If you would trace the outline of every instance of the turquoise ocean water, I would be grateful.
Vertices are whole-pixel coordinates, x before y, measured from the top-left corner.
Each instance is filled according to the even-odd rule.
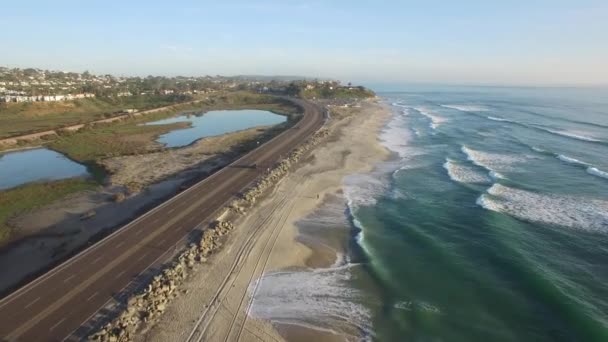
[[[605,89],[437,88],[426,87],[382,94],[394,111],[394,117],[382,133],[383,143],[395,153],[393,160],[379,166],[374,176],[357,176],[347,185],[351,219],[361,231],[352,252],[375,289],[366,301],[371,310],[370,338],[382,341],[608,341],[608,93]]]
[[[380,94],[394,113],[378,139],[394,153],[390,159],[377,165],[372,173],[350,175],[344,179],[344,192],[327,198],[323,206],[299,222],[301,241],[316,248],[336,251],[336,262],[329,267],[278,271],[264,275],[255,297],[252,315],[278,323],[302,326],[347,337],[351,341],[608,341],[608,93],[607,89],[524,88],[421,87]]]

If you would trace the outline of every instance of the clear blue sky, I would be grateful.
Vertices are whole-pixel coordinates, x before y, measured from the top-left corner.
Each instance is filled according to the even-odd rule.
[[[362,81],[511,84],[608,84],[608,1],[567,0],[451,1],[371,1],[362,0],[292,1],[288,0],[240,1],[113,1],[20,1],[4,1],[0,9],[0,64],[15,67],[37,67],[64,70],[130,75],[281,74],[339,78],[345,81]]]

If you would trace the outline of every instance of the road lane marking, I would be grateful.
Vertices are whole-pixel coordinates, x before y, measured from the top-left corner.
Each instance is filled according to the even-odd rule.
[[[115,279],[117,279],[125,273],[127,271],[122,270],[124,271],[122,271],[115,276]]]
[[[139,261],[146,257],[149,253],[148,251],[147,253],[146,253],[139,257],[136,261]]]
[[[50,327],[49,331],[52,331],[53,330],[62,323],[66,320],[66,317],[63,318],[54,325],[51,327]]]
[[[75,277],[75,274],[70,275],[68,278],[67,278],[62,281],[65,283],[66,283],[70,280]]]
[[[27,305],[23,308],[26,309],[28,308],[41,299],[41,297],[37,297],[36,299],[32,301]]]
[[[64,304],[73,298],[79,292],[87,286],[91,285],[113,269],[112,268],[125,261],[138,250],[133,248],[115,257],[112,261],[84,280],[77,286],[67,291],[62,297],[57,299],[51,304],[43,310],[32,317],[27,321],[22,323],[14,328],[6,337],[9,339],[16,339],[43,319],[60,308]],[[174,217],[169,218],[167,222],[148,234],[141,242],[140,246],[148,243],[161,234],[166,232],[171,226],[186,215],[191,213],[198,208],[210,198],[226,190],[227,184],[230,184],[243,176],[244,172],[240,170],[230,175],[222,182],[223,186],[219,186],[208,192],[203,196],[194,201],[180,214]],[[281,145],[270,149],[262,156],[271,155],[280,149]],[[220,176],[208,178],[197,184],[195,188],[199,188],[207,180],[218,178]],[[263,153],[256,149],[254,154],[242,157],[252,158],[257,154]],[[277,138],[282,137],[280,135],[269,141],[278,142]],[[220,174],[228,168],[224,168],[215,174]],[[174,203],[179,194],[170,201]],[[67,267],[71,263],[65,263],[62,267]],[[163,205],[158,207],[159,212]],[[102,244],[98,244],[94,247],[98,247]],[[2,306],[7,302],[3,301]],[[104,242],[109,240],[103,239]]]
[[[96,292],[90,296],[85,300],[88,301],[89,301],[96,296],[97,296],[98,292]]]

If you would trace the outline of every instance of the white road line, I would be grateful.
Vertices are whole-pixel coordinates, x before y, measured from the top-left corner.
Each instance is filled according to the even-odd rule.
[[[146,257],[149,253],[146,253],[144,254],[137,259],[136,261],[139,261]]]
[[[70,275],[68,278],[67,278],[63,280],[64,283],[68,282],[70,280],[75,277],[75,274]]]
[[[41,299],[41,297],[37,297],[36,299],[32,301],[23,308],[26,309],[31,306],[35,303]]]
[[[49,331],[52,331],[54,329],[66,320],[66,317],[63,318],[50,328]]]
[[[123,271],[122,271],[115,276],[115,279],[117,279],[125,273],[124,269]]]
[[[93,298],[99,293],[97,292],[95,292],[95,293],[86,299],[86,301],[89,301]]]

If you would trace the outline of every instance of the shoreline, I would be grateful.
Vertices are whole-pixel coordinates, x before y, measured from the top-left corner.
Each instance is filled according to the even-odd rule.
[[[305,341],[314,338],[323,341],[343,340],[343,336],[335,335],[322,328],[315,329],[269,317],[260,317],[255,313],[261,302],[259,292],[265,292],[264,277],[277,273],[313,272],[336,263],[337,254],[332,256],[331,248],[324,252],[303,241],[299,222],[322,206],[328,198],[341,196],[342,178],[353,173],[371,171],[374,164],[388,157],[390,153],[378,142],[378,134],[391,116],[390,108],[382,104],[366,102],[363,108],[351,108],[355,113],[330,121],[330,136],[281,181],[255,208],[235,223],[236,229],[230,234],[221,251],[211,257],[207,263],[201,265],[191,278],[186,281],[183,292],[167,309],[162,317],[154,326],[144,327],[141,333],[136,335],[135,341],[151,341],[184,340],[192,329],[193,322],[201,319],[202,336],[212,340],[240,329],[239,336],[245,340],[253,340],[253,336],[265,336],[275,340]],[[236,271],[226,274],[229,265],[245,247],[247,257]],[[334,241],[341,241],[346,248],[353,231],[345,230],[334,236]],[[220,279],[230,279],[232,286],[222,286]],[[259,232],[253,236],[253,242],[248,244],[247,237],[259,228]],[[204,306],[210,313],[201,318],[201,310]],[[241,310],[251,314],[246,317],[239,315]]]

